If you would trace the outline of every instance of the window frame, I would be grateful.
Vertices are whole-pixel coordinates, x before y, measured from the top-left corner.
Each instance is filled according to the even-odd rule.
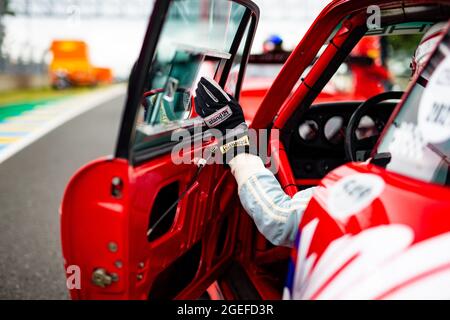
[[[193,132],[194,124],[198,121],[198,117],[180,121],[180,126],[154,135],[150,137],[149,141],[160,139],[165,139],[168,141],[139,151],[134,151],[133,148],[136,136],[136,125],[141,99],[141,94],[144,88],[157,46],[159,38],[169,10],[172,1],[156,0],[154,7],[147,29],[140,55],[132,70],[129,81],[127,98],[125,108],[122,117],[121,126],[116,148],[115,157],[125,159],[135,166],[147,161],[155,157],[169,152],[177,142],[169,140],[174,130],[185,129]],[[246,9],[243,18],[239,26],[230,48],[231,58],[224,63],[219,64],[216,74],[220,74],[218,81],[221,86],[225,85],[242,42],[245,41],[244,49],[236,87],[236,98],[240,97],[239,96],[251,47],[254,37],[259,19],[259,8],[251,0],[230,0],[228,1],[243,5]],[[247,30],[247,38],[244,39]],[[194,140],[200,137],[193,137]]]

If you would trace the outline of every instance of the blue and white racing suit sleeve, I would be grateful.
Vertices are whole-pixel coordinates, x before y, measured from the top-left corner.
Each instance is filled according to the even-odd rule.
[[[228,162],[232,173],[236,179],[238,186],[238,193],[242,204],[244,208],[254,221],[259,231],[273,244],[279,246],[293,247],[301,218],[313,194],[314,188],[312,188],[299,192],[292,198],[287,195],[283,190],[272,172],[265,167],[261,159],[257,156],[249,154],[240,154]]]

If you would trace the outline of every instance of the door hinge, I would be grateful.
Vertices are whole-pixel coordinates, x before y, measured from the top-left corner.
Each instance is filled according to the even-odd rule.
[[[93,271],[92,278],[92,283],[97,286],[104,288],[110,285],[114,282],[118,282],[118,275],[114,273],[109,274],[105,269],[101,268],[98,268]]]
[[[119,199],[122,197],[123,189],[123,183],[122,179],[118,177],[114,177],[112,180],[111,185],[111,195],[115,198]]]

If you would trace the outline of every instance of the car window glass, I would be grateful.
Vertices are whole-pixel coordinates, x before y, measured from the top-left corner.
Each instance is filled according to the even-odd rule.
[[[239,27],[244,18],[246,10],[244,6],[231,1],[207,0],[176,0],[171,3],[166,21],[163,27],[151,67],[149,71],[145,89],[142,95],[142,102],[137,117],[134,150],[138,151],[163,143],[154,139],[158,134],[172,130],[180,126],[193,116],[192,110],[193,92],[197,83],[201,76],[206,76],[212,78],[216,77],[221,65],[231,58],[230,49]]]
[[[429,22],[416,22],[414,23],[393,25],[380,29],[368,31],[360,40],[346,59],[324,87],[316,100],[321,102],[328,101],[332,102],[345,101],[364,101],[380,93],[391,91],[405,91],[410,82],[412,73],[411,63],[416,49],[423,35],[434,24]],[[320,51],[316,60],[317,62],[328,45],[327,43]],[[306,69],[301,78],[306,78],[312,67]]]
[[[450,128],[449,85],[450,64],[449,51],[449,36],[447,35],[419,77],[392,123],[383,137],[375,154],[386,154],[389,160],[386,166],[387,170],[424,181],[445,185],[450,185],[450,176],[449,172],[450,164]]]
[[[237,53],[234,59],[230,74],[224,88],[226,92],[236,98],[236,100],[239,100],[237,89],[239,74],[241,72],[242,62],[244,51],[246,44],[243,40],[240,45]],[[245,33],[247,35],[249,31],[250,24],[248,24],[247,29]],[[248,65],[245,70],[248,74]]]

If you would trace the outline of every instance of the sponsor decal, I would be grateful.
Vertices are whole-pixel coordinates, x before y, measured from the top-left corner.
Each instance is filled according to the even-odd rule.
[[[335,218],[341,220],[347,220],[352,215],[369,206],[382,192],[385,186],[383,179],[376,175],[370,174],[355,174],[343,178],[330,188],[327,204],[329,213]]]
[[[423,163],[425,142],[424,142],[422,134],[419,128],[413,123],[406,122],[402,122],[393,132],[393,138],[389,146],[389,152],[399,158],[406,158],[415,163],[413,164],[419,165]]]
[[[236,140],[223,145],[219,148],[223,155],[224,154],[228,152],[230,150],[234,148],[244,146],[248,146],[250,145],[248,136],[244,136]]]
[[[450,139],[450,90],[448,90],[450,83],[450,57],[448,57],[438,66],[429,81],[427,88],[424,92],[420,102],[418,116],[418,126],[425,141],[431,143],[442,143]]]
[[[209,116],[204,118],[204,120],[208,127],[214,127],[225,121],[227,119],[232,115],[232,111],[230,107],[227,105],[216,112]]]

